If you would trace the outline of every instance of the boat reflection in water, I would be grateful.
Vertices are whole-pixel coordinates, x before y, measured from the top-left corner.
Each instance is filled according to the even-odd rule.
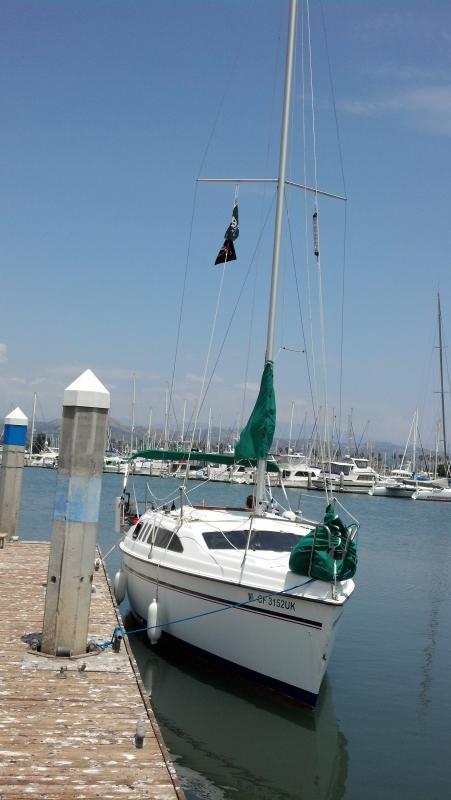
[[[344,797],[348,765],[347,742],[338,727],[333,708],[331,690],[326,676],[315,712],[295,705],[247,682],[188,653],[160,643],[157,650],[151,649],[145,636],[132,635],[130,639],[146,690],[149,696],[166,744],[175,763],[177,773],[189,800],[242,800],[337,800]],[[130,613],[124,624],[131,630],[136,629],[136,621]]]

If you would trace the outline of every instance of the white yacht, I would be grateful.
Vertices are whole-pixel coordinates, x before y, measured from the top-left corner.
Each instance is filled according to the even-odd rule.
[[[325,485],[333,491],[338,492],[367,493],[379,480],[379,474],[371,467],[367,458],[359,457],[353,457],[346,455],[342,461],[330,461],[323,469],[320,476],[313,480],[313,487],[323,490]]]
[[[203,477],[210,481],[229,482],[230,478],[230,474],[229,467],[224,464],[208,464],[203,470]]]
[[[428,472],[424,471],[415,471],[408,462],[405,468],[396,468],[390,471],[389,479],[400,483],[405,486],[410,488],[414,491],[418,488],[442,488],[447,486],[448,482],[446,477],[442,478],[432,475]]]
[[[204,469],[203,465],[190,460],[188,461],[175,462],[174,466],[175,468],[169,473],[171,477],[178,479],[197,480],[204,480]]]
[[[134,613],[149,630],[150,641],[157,641],[161,631],[196,649],[207,653],[283,693],[309,705],[314,705],[329,660],[337,623],[354,587],[353,579],[326,582],[295,574],[289,570],[290,553],[297,542],[315,527],[315,523],[297,520],[294,514],[257,516],[251,511],[234,511],[183,506],[176,510],[147,511],[127,533],[121,544],[123,565],[115,580],[115,592],[119,601],[126,591]]]
[[[375,496],[387,496],[405,498],[416,498],[421,490],[422,495],[422,499],[426,499],[426,493],[430,491],[432,496],[436,490],[447,487],[448,483],[447,479],[435,477],[426,472],[421,471],[417,473],[414,471],[410,462],[406,462],[405,466],[401,465],[400,467],[392,469],[387,477],[380,477],[379,481],[372,486],[368,493]]]
[[[417,500],[421,500],[443,502],[451,502],[451,487],[446,486],[444,487],[432,487],[427,489],[417,488],[413,494],[413,499]]]
[[[387,496],[410,499],[414,495],[415,487],[398,480],[394,477],[381,478],[368,490],[368,494],[376,496]]]
[[[238,464],[230,468],[229,477],[230,483],[252,485],[255,481],[255,469],[247,466]]]
[[[59,452],[57,448],[47,447],[39,453],[35,453],[30,456],[28,460],[28,466],[55,469],[58,467],[58,460]]]
[[[313,484],[314,480],[320,478],[321,474],[321,470],[306,463],[302,465],[294,466],[280,463],[279,468],[280,472],[278,478],[278,484],[282,485],[286,488],[300,488],[308,489],[313,488]]]
[[[103,472],[108,473],[120,473],[125,474],[129,462],[127,458],[118,454],[105,454],[104,459]]]
[[[239,464],[226,465],[214,464],[208,464],[203,470],[204,478],[214,482],[217,481],[238,484],[245,484],[250,485],[254,483],[254,468]]]

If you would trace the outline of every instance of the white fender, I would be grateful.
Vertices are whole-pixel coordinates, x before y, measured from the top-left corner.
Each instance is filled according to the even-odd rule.
[[[124,600],[126,592],[127,584],[127,577],[125,572],[121,568],[116,574],[114,579],[113,588],[114,595],[117,603],[120,604]]]
[[[154,627],[158,624],[158,605],[155,597],[150,604],[148,608],[147,619],[147,634],[151,644],[156,644],[161,636],[161,628]]]

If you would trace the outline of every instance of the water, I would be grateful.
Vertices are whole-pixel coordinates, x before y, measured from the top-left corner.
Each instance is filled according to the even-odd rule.
[[[401,499],[346,495],[338,499],[360,520],[358,586],[342,617],[327,676],[316,713],[304,710],[202,662],[182,660],[177,654],[151,649],[145,637],[133,635],[130,640],[164,737],[189,800],[362,800],[400,800],[436,800],[451,796],[450,722],[451,716],[451,694],[449,688],[451,597],[450,589],[451,505]],[[56,474],[53,470],[25,469],[19,533],[23,539],[50,539]],[[120,539],[114,532],[113,498],[121,493],[122,475],[104,475],[98,540],[105,555]],[[250,487],[215,484],[201,487],[196,500],[243,504]],[[136,496],[143,499],[147,483],[161,500],[178,491],[174,480],[135,478]],[[301,498],[305,515],[318,518],[325,508],[321,494],[307,491]],[[121,561],[117,547],[106,558],[109,573],[113,577]],[[128,628],[136,627],[124,601],[121,610]],[[294,490],[289,493],[292,506],[297,507],[300,494]]]

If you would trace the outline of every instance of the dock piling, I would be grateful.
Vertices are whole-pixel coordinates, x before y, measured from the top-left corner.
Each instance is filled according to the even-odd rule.
[[[28,420],[18,406],[5,419],[3,444],[2,467],[0,471],[0,531],[6,534],[6,540],[15,537],[18,523],[20,504],[26,439]]]
[[[110,405],[110,394],[90,370],[86,371],[66,389],[64,395],[60,452],[46,595],[41,652],[50,655],[79,655],[86,653],[92,585],[96,553],[96,540],[108,412]]]

